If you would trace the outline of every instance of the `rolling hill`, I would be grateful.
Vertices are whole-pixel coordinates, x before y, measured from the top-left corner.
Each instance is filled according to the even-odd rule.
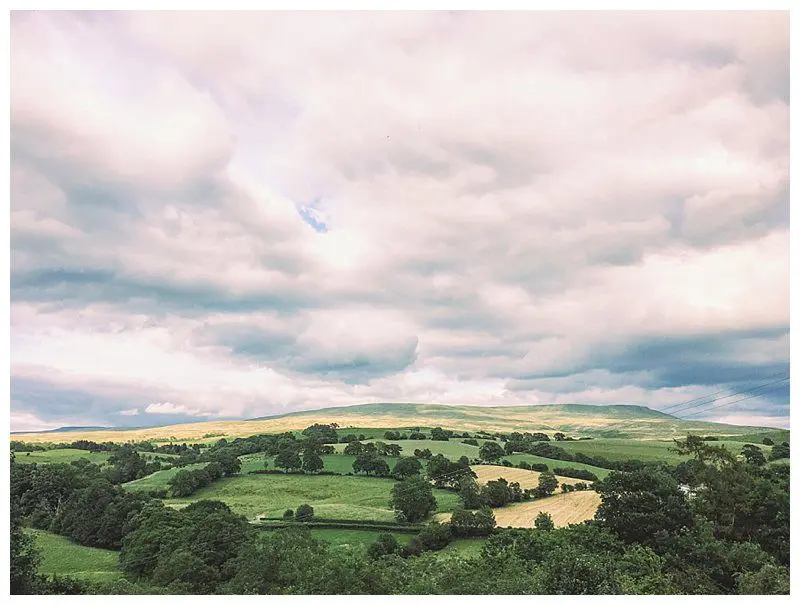
[[[27,433],[12,435],[15,440],[30,442],[70,442],[80,438],[97,441],[180,440],[214,439],[302,429],[314,423],[337,423],[340,428],[378,428],[441,427],[461,431],[539,431],[551,434],[560,431],[570,435],[599,438],[668,439],[691,433],[720,436],[733,436],[749,434],[764,430],[760,427],[740,426],[698,421],[688,421],[641,406],[627,405],[596,406],[592,405],[548,405],[501,407],[459,406],[401,403],[376,403],[296,412],[248,420],[213,421],[136,429],[91,429],[62,432]]]

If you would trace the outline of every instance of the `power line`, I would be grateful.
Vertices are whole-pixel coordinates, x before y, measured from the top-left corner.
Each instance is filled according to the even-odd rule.
[[[716,409],[729,406],[742,401],[762,396],[767,393],[779,390],[780,387],[775,387],[772,389],[770,389],[764,393],[758,393],[729,402],[724,403],[720,405],[714,406],[711,408],[700,410],[691,414],[687,415],[686,418],[694,416]]]
[[[687,411],[701,406],[718,402],[735,396],[760,390],[768,386],[787,381],[789,378],[787,377],[760,385],[731,393],[728,395],[710,400],[694,404],[679,410],[674,410],[670,413],[673,415],[678,414],[682,414]]]
[[[669,410],[675,410],[691,403],[698,402],[728,391],[728,389],[723,389],[708,395],[669,406],[659,411],[666,413],[670,413]],[[731,393],[725,397],[719,399],[722,399],[755,390],[767,385],[762,385]],[[785,371],[774,375],[763,378],[767,380],[790,373]],[[712,403],[717,400],[717,399],[713,399],[704,403]],[[788,376],[777,381],[787,380]],[[702,405],[703,403],[699,403],[696,405]]]

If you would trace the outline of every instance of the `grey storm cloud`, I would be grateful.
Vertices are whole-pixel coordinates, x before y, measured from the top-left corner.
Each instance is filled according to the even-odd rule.
[[[627,403],[663,408],[716,391],[734,392],[788,367],[789,297],[788,13],[775,12],[687,13],[326,13],[66,13],[14,12],[11,22],[11,254],[12,426],[26,429],[79,423],[135,426],[204,418],[237,418],[373,400],[484,404]],[[706,419],[789,425],[788,387],[711,413]]]

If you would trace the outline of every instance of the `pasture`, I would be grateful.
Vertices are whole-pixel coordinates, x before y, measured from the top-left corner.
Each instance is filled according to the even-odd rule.
[[[554,444],[572,454],[581,453],[591,456],[601,456],[610,461],[621,461],[635,459],[647,462],[663,462],[675,465],[686,460],[687,456],[682,456],[673,451],[675,444],[673,440],[599,439],[590,440],[554,442]],[[709,441],[708,445],[717,445],[725,447],[738,454],[746,442],[731,440],[721,441]],[[559,461],[559,466],[566,466],[574,463],[567,463],[562,465]]]
[[[118,567],[119,554],[114,551],[83,546],[72,542],[68,538],[41,530],[27,528],[26,533],[30,533],[35,537],[36,545],[40,550],[42,559],[39,571],[45,575],[61,575],[101,583],[121,578],[122,574]]]
[[[521,461],[525,461],[531,464],[546,464],[550,470],[559,467],[565,467],[584,470],[594,473],[600,480],[605,477],[612,471],[599,467],[577,462],[550,459],[539,456],[523,453],[516,453],[502,457],[517,466]]]
[[[391,479],[359,476],[258,474],[224,478],[195,492],[191,497],[165,500],[168,505],[183,506],[202,499],[219,500],[228,504],[233,511],[252,520],[259,516],[279,517],[288,509],[295,509],[301,504],[309,504],[314,507],[316,517],[335,519],[394,521],[394,513],[390,507],[391,489],[395,482]],[[456,493],[437,489],[434,493],[439,511],[452,511],[460,501]]]
[[[314,538],[325,541],[334,546],[362,546],[367,547],[376,540],[379,535],[384,532],[374,530],[348,529],[311,529],[311,533]],[[397,539],[400,544],[404,544],[408,543],[414,534],[405,532],[389,532]]]
[[[123,487],[132,491],[144,491],[168,489],[168,481],[181,470],[192,470],[203,467],[208,463],[199,463],[195,464],[191,464],[181,468],[175,467],[158,471],[145,477],[123,484]]]
[[[17,463],[36,463],[40,464],[57,463],[69,463],[79,459],[84,458],[100,465],[104,464],[110,455],[108,452],[90,452],[85,450],[71,449],[56,449],[44,451],[26,452],[15,452],[15,458]]]

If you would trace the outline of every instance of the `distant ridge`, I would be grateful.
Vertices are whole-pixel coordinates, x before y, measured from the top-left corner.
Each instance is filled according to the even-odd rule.
[[[367,413],[384,414],[389,413],[394,416],[417,415],[424,413],[440,412],[446,415],[457,415],[457,411],[467,408],[470,412],[474,411],[496,412],[511,413],[516,412],[521,413],[544,412],[578,414],[588,416],[600,416],[609,418],[632,419],[655,418],[678,420],[676,417],[644,406],[628,404],[601,405],[583,404],[546,404],[522,406],[492,406],[398,403],[384,402],[331,407],[299,411],[253,418],[246,421],[258,421],[294,417],[321,413],[330,414]]]
[[[121,430],[114,427],[92,426],[67,426],[41,431],[12,431],[11,435],[42,433],[58,433],[67,432],[84,431],[107,430]]]
[[[558,432],[585,437],[631,439],[671,439],[689,434],[731,436],[756,433],[768,429],[763,427],[742,426],[695,420],[686,420],[642,406],[628,405],[550,404],[521,406],[492,406],[397,403],[382,402],[291,412],[246,420],[222,420],[133,428],[64,427],[53,431],[33,433],[16,433],[13,438],[29,442],[68,442],[83,438],[99,442],[149,440],[168,441],[242,437],[257,434],[300,430],[315,423],[336,423],[342,428],[389,428],[437,427],[465,431],[515,432],[540,431],[552,434]]]

